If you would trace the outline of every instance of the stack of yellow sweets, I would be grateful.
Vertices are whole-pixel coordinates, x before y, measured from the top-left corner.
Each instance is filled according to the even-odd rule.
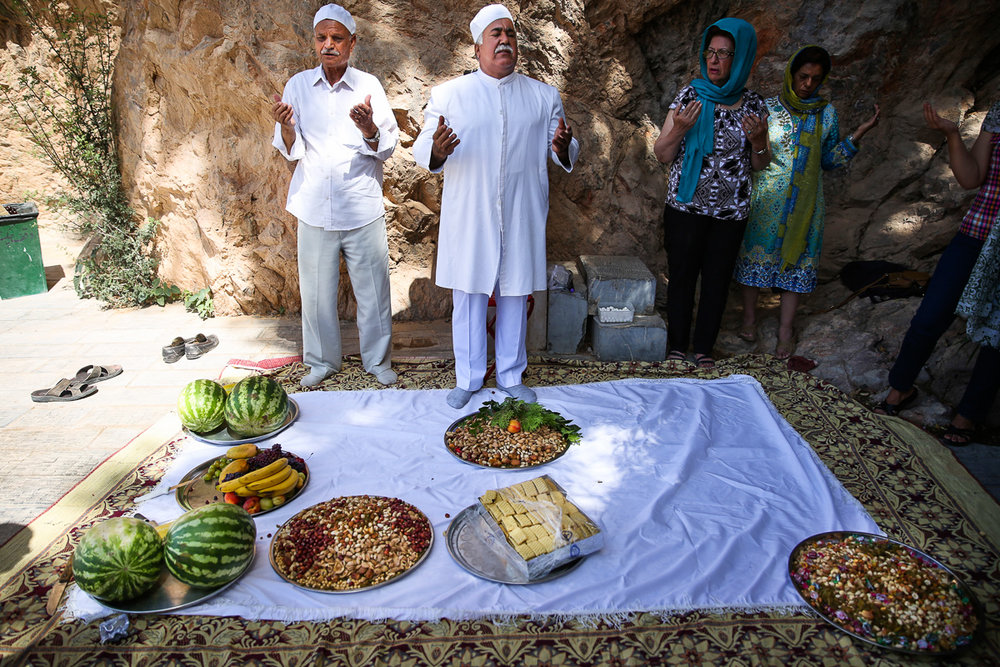
[[[499,526],[510,544],[526,561],[597,534],[600,529],[571,502],[567,500],[561,488],[546,475],[497,490],[489,490],[478,500]]]

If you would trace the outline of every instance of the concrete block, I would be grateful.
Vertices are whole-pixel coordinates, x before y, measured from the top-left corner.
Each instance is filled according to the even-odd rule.
[[[548,351],[557,354],[576,354],[586,335],[588,313],[587,288],[575,261],[555,262],[565,267],[570,273],[572,278],[571,289],[548,289],[547,335]],[[554,263],[549,263],[550,274]]]
[[[620,324],[601,323],[596,316],[591,317],[592,347],[597,358],[602,361],[661,361],[666,358],[667,346],[667,333],[665,321],[658,315],[637,315],[631,323]]]
[[[639,258],[630,256],[611,256],[581,255],[580,262],[587,285],[589,297],[589,314],[594,315],[598,306],[631,304],[637,315],[652,315],[654,311],[656,281],[652,273]]]

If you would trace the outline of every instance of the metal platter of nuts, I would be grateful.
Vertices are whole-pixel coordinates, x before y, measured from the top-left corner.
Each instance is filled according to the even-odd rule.
[[[287,581],[303,589],[331,593],[349,593],[376,588],[396,580],[419,565],[430,552],[433,541],[433,529],[428,519],[419,509],[397,498],[361,495],[338,497],[305,509],[289,519],[278,530],[271,544],[270,561],[276,572]]]
[[[487,423],[482,423],[470,428],[470,422],[478,418],[479,412],[461,418],[452,423],[445,432],[444,441],[449,452],[457,458],[467,463],[481,467],[529,469],[554,461],[566,453],[570,444],[566,437],[559,431],[543,426],[534,431],[512,431]]]

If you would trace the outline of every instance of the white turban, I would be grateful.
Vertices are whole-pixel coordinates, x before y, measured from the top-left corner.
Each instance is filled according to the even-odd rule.
[[[339,5],[333,3],[322,6],[315,15],[313,23],[314,29],[321,21],[329,19],[340,23],[349,31],[351,35],[355,35],[356,27],[354,19],[348,11]]]
[[[479,44],[483,33],[487,27],[497,20],[505,18],[513,22],[513,18],[508,9],[503,4],[492,4],[484,7],[479,11],[470,23],[470,30],[475,43]]]

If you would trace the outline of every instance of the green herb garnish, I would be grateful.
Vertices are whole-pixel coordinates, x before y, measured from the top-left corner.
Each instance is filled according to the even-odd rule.
[[[572,445],[581,441],[580,427],[567,420],[559,414],[545,408],[537,403],[529,403],[510,397],[501,403],[491,400],[485,403],[477,412],[464,422],[470,433],[475,434],[480,433],[484,425],[489,424],[506,430],[511,421],[516,419],[520,424],[523,431],[532,432],[544,425],[559,433]]]

